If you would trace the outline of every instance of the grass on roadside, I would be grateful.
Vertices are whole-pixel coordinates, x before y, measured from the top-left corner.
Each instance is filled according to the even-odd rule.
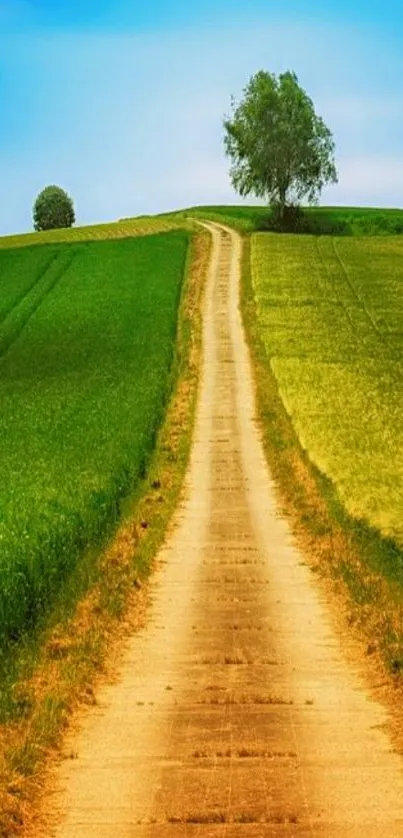
[[[349,622],[359,627],[371,652],[377,650],[389,671],[400,678],[403,670],[403,592],[402,581],[403,553],[394,540],[382,536],[377,529],[349,515],[339,497],[334,484],[313,464],[298,437],[291,417],[286,409],[271,364],[259,314],[259,298],[251,272],[251,238],[245,238],[242,293],[241,307],[255,371],[259,414],[261,419],[264,445],[268,461],[279,492],[281,506],[290,519],[298,541],[301,545],[312,569],[331,576],[338,584],[340,596],[345,598]]]
[[[188,460],[196,399],[201,346],[201,305],[210,252],[209,234],[200,233],[193,238],[180,307],[172,393],[145,478],[132,500],[126,504],[123,523],[96,565],[97,573],[86,596],[59,621],[57,611],[48,627],[18,660],[19,674],[14,689],[14,701],[18,712],[10,724],[0,727],[0,834],[6,836],[18,835],[33,815],[32,801],[40,794],[43,760],[59,743],[73,706],[78,702],[94,702],[93,683],[110,659],[110,650],[115,646],[118,653],[122,643],[122,635],[142,623],[147,597],[147,587],[144,583],[178,500]],[[87,556],[93,569],[93,557]]]
[[[0,581],[0,652],[8,659],[10,642],[32,633],[86,550],[98,546],[119,518],[122,502],[145,473],[171,385],[178,307],[190,238],[190,233],[177,231],[110,242],[50,246],[50,254],[43,256],[46,269],[0,326],[0,452],[2,475],[0,490]],[[8,272],[11,251],[0,251],[1,287],[19,286],[13,271]],[[39,248],[26,248],[21,283],[31,271],[31,262],[37,265]],[[0,722],[3,714],[0,690]]]

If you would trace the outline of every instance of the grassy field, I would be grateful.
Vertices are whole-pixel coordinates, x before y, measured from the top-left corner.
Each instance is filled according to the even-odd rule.
[[[100,241],[153,234],[154,233],[167,232],[176,228],[183,228],[184,224],[168,217],[140,216],[140,217],[102,224],[44,231],[40,232],[20,234],[0,237],[0,250],[37,245],[60,243],[74,243],[92,241]]]
[[[308,234],[353,236],[360,235],[394,235],[403,233],[403,210],[397,209],[380,209],[345,207],[312,207],[304,209],[298,224],[297,232]],[[243,233],[251,233],[259,231],[269,231],[274,229],[272,215],[270,209],[264,206],[257,206],[232,205],[228,206],[204,206],[190,208],[181,212],[159,216],[161,221],[170,219],[174,220],[207,219],[224,223],[234,227]]]
[[[122,502],[144,474],[171,387],[178,309],[190,239],[186,230],[119,241],[5,249],[0,248],[0,455],[2,479],[0,486],[0,569],[1,573],[0,634],[2,646],[34,627],[49,607],[62,584],[89,546],[99,544],[119,516]]]
[[[259,327],[282,398],[300,440],[311,460],[333,483],[344,506],[355,519],[364,521],[403,548],[403,429],[400,416],[403,389],[403,237],[342,238],[256,234],[252,238],[251,253],[252,277]]]

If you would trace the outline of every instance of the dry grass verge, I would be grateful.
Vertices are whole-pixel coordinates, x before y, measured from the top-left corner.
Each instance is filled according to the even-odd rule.
[[[128,506],[124,521],[97,563],[97,580],[67,619],[59,621],[53,616],[52,623],[32,647],[23,653],[33,659],[21,663],[19,672],[30,672],[28,677],[18,679],[13,688],[13,697],[18,713],[0,728],[0,836],[4,838],[21,834],[35,822],[35,805],[40,798],[48,758],[58,751],[73,711],[78,705],[95,703],[94,685],[97,679],[111,670],[111,662],[122,646],[122,639],[144,623],[148,598],[147,577],[179,497],[188,460],[196,401],[199,365],[201,354],[201,304],[210,255],[210,235],[204,232],[194,235],[180,309],[178,333],[175,385],[146,480]]]

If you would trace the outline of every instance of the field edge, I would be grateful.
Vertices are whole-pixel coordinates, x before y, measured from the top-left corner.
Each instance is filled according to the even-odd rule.
[[[20,834],[34,823],[49,760],[60,752],[64,732],[75,708],[96,702],[94,688],[98,679],[110,673],[127,636],[144,624],[148,598],[148,577],[180,496],[189,457],[197,396],[202,335],[202,305],[211,249],[211,236],[206,232],[197,231],[191,239],[179,310],[176,350],[171,394],[145,480],[126,504],[124,520],[100,557],[98,579],[78,602],[70,616],[58,622],[53,617],[51,629],[45,630],[38,644],[28,651],[36,658],[28,662],[29,678],[18,680],[13,689],[15,703],[22,709],[19,720],[0,728],[0,836],[12,836]]]

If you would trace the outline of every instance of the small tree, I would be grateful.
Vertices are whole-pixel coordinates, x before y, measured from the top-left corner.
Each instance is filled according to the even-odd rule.
[[[244,91],[244,98],[238,105],[232,100],[232,116],[224,120],[225,136],[224,141],[226,152],[233,162],[230,172],[233,187],[243,196],[251,194],[266,199],[271,206],[277,210],[282,223],[287,207],[297,205],[304,199],[311,203],[316,203],[324,184],[337,182],[337,175],[334,159],[334,144],[331,132],[320,117],[316,115],[312,101],[300,86],[296,74],[288,71],[278,76],[265,71],[259,71],[250,80]]]
[[[69,196],[64,190],[57,186],[52,185],[45,188],[38,196],[34,204],[33,213],[34,227],[36,231],[40,231],[59,228],[71,227],[75,221],[75,214],[73,202]]]

